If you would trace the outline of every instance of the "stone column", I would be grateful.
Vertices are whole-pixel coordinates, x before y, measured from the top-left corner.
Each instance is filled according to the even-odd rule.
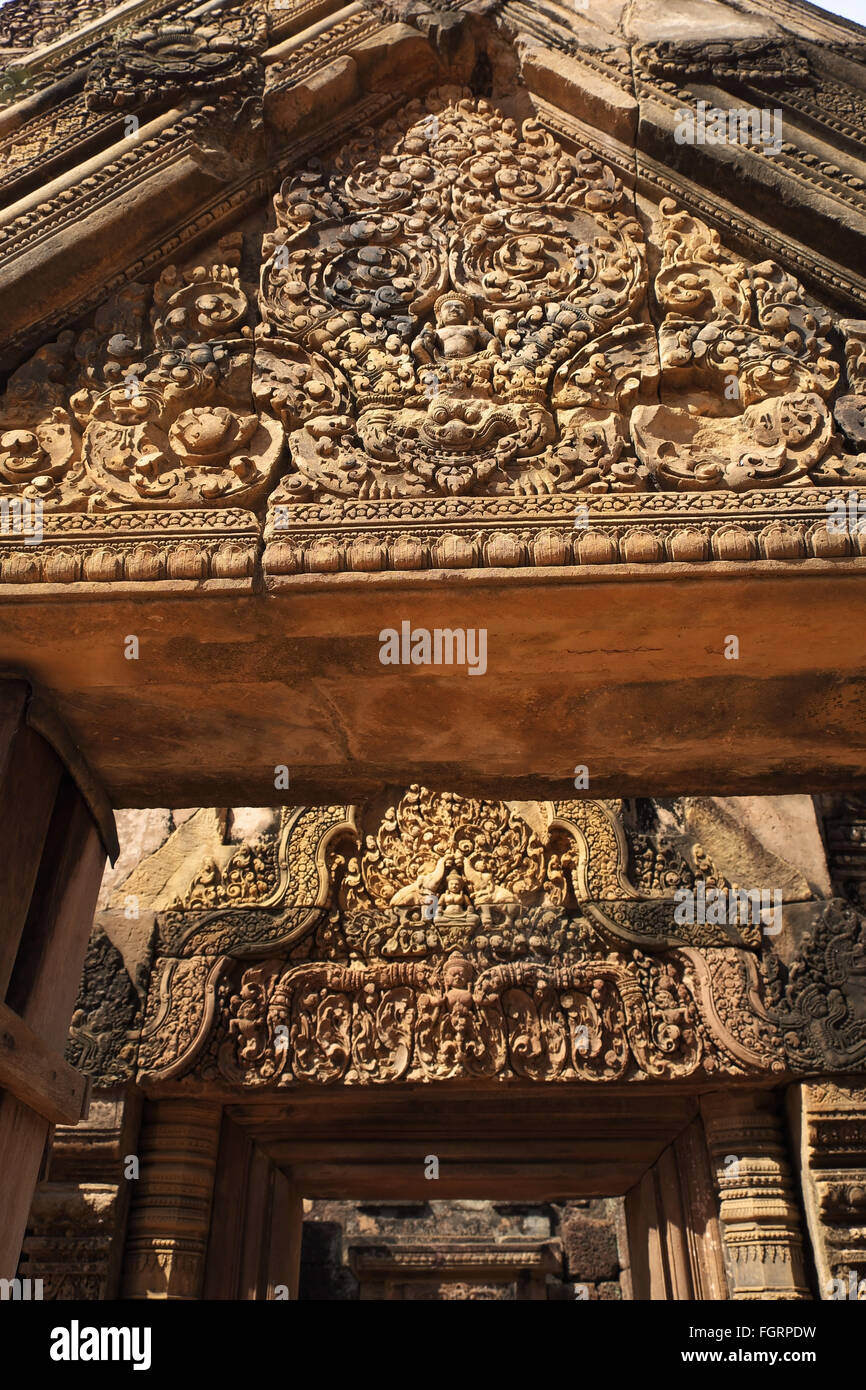
[[[194,1300],[202,1297],[222,1113],[220,1104],[195,1100],[164,1099],[146,1104],[140,1143],[141,1174],[132,1195],[121,1296],[133,1299],[157,1298]]]
[[[46,1174],[36,1189],[22,1249],[19,1278],[43,1279],[45,1298],[110,1300],[118,1298],[129,1201],[134,1183],[125,1177],[125,1156],[138,1152],[141,1099],[134,1086],[117,1087],[93,1093],[87,1118],[76,1126],[58,1126],[54,1132]]]
[[[816,1263],[818,1294],[824,1300],[866,1301],[866,1086],[862,1075],[791,1085],[788,1097],[795,1147],[799,1155],[804,1207]]]
[[[777,1098],[773,1093],[733,1090],[703,1097],[702,1112],[718,1196],[724,1258],[731,1299],[739,1300],[809,1300],[812,1296],[806,1276],[802,1225]]]

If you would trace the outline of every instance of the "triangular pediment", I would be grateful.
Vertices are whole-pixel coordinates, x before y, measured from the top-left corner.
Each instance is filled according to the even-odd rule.
[[[96,23],[94,52],[72,101],[128,137],[58,178],[54,203],[19,199],[0,231],[12,328],[8,362],[55,317],[65,330],[11,372],[3,402],[2,497],[40,507],[72,547],[49,575],[26,555],[10,560],[17,578],[76,583],[107,564],[106,577],[250,580],[264,520],[265,572],[276,589],[300,573],[795,558],[843,559],[859,552],[849,526],[827,528],[826,490],[862,484],[863,330],[858,267],[807,256],[800,232],[843,206],[836,245],[845,253],[859,218],[858,36],[796,34],[789,18],[715,4],[696,7],[689,30],[650,33],[640,6],[626,20],[509,6],[384,13],[373,6],[331,26],[328,16],[305,28],[304,9],[224,7],[206,24],[165,13],[142,28]],[[168,559],[141,512],[169,510],[179,533],[209,508],[219,537],[205,556]],[[32,59],[36,94],[9,108],[7,130],[30,130],[32,102],[48,110],[64,51],[48,46]],[[128,513],[131,549],[120,565],[102,554],[107,516]],[[40,330],[16,283],[46,259]],[[150,245],[131,273],[119,261],[141,245],[142,225]],[[113,275],[97,269],[95,246],[119,258]],[[832,139],[841,165],[828,166],[817,152]],[[82,553],[81,512],[97,554]],[[772,210],[769,195],[783,185],[792,196]],[[806,525],[790,517],[793,488]]]

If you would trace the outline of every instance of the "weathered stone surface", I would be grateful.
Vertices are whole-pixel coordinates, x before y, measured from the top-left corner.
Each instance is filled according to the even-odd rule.
[[[610,1222],[587,1216],[580,1212],[567,1211],[562,1220],[561,1234],[569,1278],[574,1282],[582,1281],[600,1284],[599,1296],[610,1298],[611,1281],[615,1282],[619,1269],[619,1262],[615,1232]],[[619,1297],[619,1285],[615,1284],[617,1291],[615,1297]]]
[[[305,1203],[300,1299],[338,1301],[379,1297],[394,1299],[521,1301],[527,1298],[614,1300],[622,1298],[614,1230],[618,1202],[593,1202],[600,1215],[583,1220],[596,1229],[586,1248],[569,1247],[569,1235],[586,1204],[578,1202],[532,1206],[469,1200],[450,1201],[358,1203],[320,1201]],[[550,1266],[533,1277],[533,1260],[547,1253]],[[495,1283],[489,1279],[497,1257],[501,1266]],[[607,1254],[605,1235],[614,1252],[611,1259]],[[600,1280],[601,1266],[610,1277]]]

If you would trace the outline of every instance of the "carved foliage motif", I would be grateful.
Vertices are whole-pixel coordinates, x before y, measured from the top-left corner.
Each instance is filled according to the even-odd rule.
[[[761,937],[759,929],[677,925],[671,891],[686,884],[728,886],[701,845],[680,842],[677,855],[660,831],[625,835],[621,802],[507,803],[436,792],[414,784],[391,806],[308,808],[282,814],[273,833],[236,849],[219,871],[210,860],[195,875],[185,898],[157,917],[157,941],[137,1059],[141,1079],[221,1079],[245,1085],[447,1079],[458,1075],[600,1080],[866,1070],[866,955],[863,918],[842,900],[814,903],[811,927],[791,957]],[[128,1075],[140,1022],[138,998],[106,936],[94,935],[70,1037],[73,1059],[104,1080]],[[626,874],[629,851],[643,868],[641,889]]]
[[[99,55],[88,76],[87,104],[93,111],[140,107],[156,100],[166,103],[193,93],[254,89],[258,71],[257,54],[266,46],[267,34],[264,12],[253,5],[245,5],[242,10],[222,15],[220,24],[210,24],[174,18],[148,27],[116,32],[112,43]]]
[[[827,337],[830,319],[806,303],[798,282],[771,261],[748,267],[732,258],[707,226],[665,199],[660,206],[663,259],[655,281],[655,296],[665,316],[659,330],[660,368],[668,391],[661,405],[635,407],[631,419],[636,451],[662,487],[690,491],[729,489],[738,491],[803,482],[855,482],[866,476],[863,457],[844,458],[827,402],[839,384],[840,372]]]
[[[638,57],[641,65],[654,75],[682,82],[683,78],[694,81],[757,83],[769,90],[780,90],[813,81],[812,67],[805,52],[790,40],[776,40],[762,35],[758,38],[733,40],[721,38],[715,41],[681,39],[664,41],[639,48]]]
[[[109,511],[122,508],[210,506],[237,503],[256,505],[271,482],[283,447],[279,423],[255,414],[251,397],[252,348],[248,297],[237,274],[239,239],[230,237],[219,247],[224,259],[216,263],[166,269],[154,287],[130,285],[97,314],[94,325],[76,338],[69,332],[14,373],[0,409],[0,495],[13,492],[39,499],[47,510]],[[70,393],[67,383],[77,367],[78,389]]]
[[[289,176],[276,198],[276,231],[266,234],[259,295],[240,280],[241,237],[227,238],[197,264],[167,267],[154,285],[129,284],[79,334],[65,333],[13,373],[0,407],[0,491],[39,498],[50,512],[270,505],[268,565],[292,574],[294,560],[279,555],[279,531],[306,523],[323,532],[365,503],[385,519],[403,505],[421,507],[414,520],[483,496],[487,510],[511,503],[532,519],[545,498],[557,528],[572,519],[556,510],[578,496],[645,507],[657,492],[732,494],[812,482],[825,486],[862,482],[861,324],[846,320],[850,393],[832,405],[841,380],[826,314],[808,302],[799,283],[772,261],[750,267],[728,253],[704,222],[663,201],[652,236],[659,248],[651,284],[643,230],[612,171],[586,150],[569,154],[537,120],[518,126],[487,102],[445,87],[347,145],[328,168],[318,162]],[[229,63],[234,52],[231,25],[220,38],[153,38],[147,62],[192,63],[188,50]],[[361,539],[352,568],[425,567],[411,545],[390,535]],[[530,533],[537,563],[567,563],[573,545],[570,529]],[[485,564],[521,564],[523,535],[496,532],[484,547]],[[617,538],[591,531],[574,541],[581,563],[617,559]],[[472,538],[440,535],[433,564],[475,564]],[[671,559],[707,558],[708,537],[691,533],[671,537]],[[667,557],[666,545],[643,533],[620,547],[625,560]],[[341,566],[328,539],[311,569]],[[242,26],[258,23],[252,12],[231,19]]]
[[[359,140],[329,170],[317,165],[288,179],[276,201],[278,231],[267,241],[261,300],[263,324],[258,390],[289,430],[293,469],[271,501],[285,513],[293,500],[589,492],[744,490],[802,482],[853,483],[866,476],[859,456],[845,457],[828,407],[841,376],[828,339],[829,317],[807,302],[800,283],[772,261],[749,267],[724,251],[716,232],[664,200],[655,232],[663,252],[652,290],[663,317],[658,331],[649,322],[650,289],[642,231],[624,204],[619,183],[590,153],[568,154],[533,121],[519,130],[488,105],[445,93],[408,109],[377,136]]]
[[[641,989],[632,966],[618,955],[549,967],[533,963],[480,970],[470,961],[454,953],[439,967],[395,965],[366,970],[342,966],[302,965],[281,973],[272,961],[247,971],[230,1003],[228,1034],[218,1053],[218,1069],[227,1079],[261,1085],[286,1080],[380,1082],[512,1075],[531,1080],[614,1079],[689,1075],[698,1067],[703,1055],[694,1002],[676,964],[656,970],[647,995]]]
[[[645,275],[641,228],[623,211],[621,186],[592,155],[568,156],[535,121],[519,128],[487,104],[455,96],[412,105],[377,138],[361,139],[341,154],[333,170],[313,169],[288,179],[276,201],[278,231],[267,242],[262,287],[263,341],[273,341],[284,368],[274,383],[272,352],[260,388],[274,398],[288,427],[296,470],[273,501],[331,495],[380,498],[477,493],[543,493],[572,488],[594,467],[596,478],[611,476],[625,445],[616,424],[618,398],[638,390],[646,354],[633,315],[644,295]],[[613,359],[602,367],[586,347],[627,321],[633,343],[612,337]]]
[[[184,899],[157,917],[156,953],[142,1026],[134,988],[105,999],[104,973],[116,956],[105,937],[94,936],[71,1037],[76,1059],[100,1076],[127,1075],[139,1026],[138,1073],[142,1079],[219,1079],[248,1086],[514,1076],[532,1080],[626,1080],[723,1075],[800,1074],[866,1068],[864,920],[840,900],[814,904],[814,926],[785,964],[756,929],[676,924],[672,890],[698,881],[727,886],[702,846],[682,843],[676,856],[660,832],[625,835],[620,802],[510,803],[464,797],[413,785],[391,806],[304,808],[278,816],[274,831],[199,869]],[[627,877],[629,848],[645,869],[640,890]]]
[[[139,1072],[152,1079],[192,1075],[250,1086],[514,1076],[532,1080],[602,1080],[754,1073],[781,1068],[778,1026],[759,1002],[761,982],[753,956],[714,928],[701,928],[711,950],[699,949],[692,930],[674,926],[670,895],[642,901],[626,876],[627,845],[615,802],[507,803],[437,792],[415,785],[391,806],[351,814],[347,806],[294,813],[259,858],[275,865],[260,896],[253,846],[242,846],[215,880],[212,865],[197,875],[185,901],[160,919],[161,959],[152,981]],[[698,845],[688,872],[713,873]]]
[[[88,943],[80,990],[72,1016],[66,1050],[67,1061],[78,1069],[98,1077],[101,1084],[108,1085],[128,1079],[134,1072],[137,1039],[142,1019],[150,965],[151,942],[141,964],[138,979],[132,980],[117,949],[101,927],[97,926]]]

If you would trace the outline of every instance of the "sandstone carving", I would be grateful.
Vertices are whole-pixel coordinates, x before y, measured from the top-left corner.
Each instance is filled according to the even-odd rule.
[[[801,558],[842,559],[861,555],[861,537],[827,531],[823,490],[862,485],[862,323],[843,320],[849,393],[838,396],[842,372],[827,315],[774,260],[750,264],[731,254],[705,221],[663,197],[648,246],[618,177],[590,150],[570,153],[539,120],[517,124],[488,101],[445,86],[346,143],[335,157],[290,172],[275,199],[276,229],[265,234],[259,290],[241,276],[242,238],[230,235],[197,261],[171,265],[151,284],[128,282],[75,334],[67,331],[13,373],[0,406],[0,495],[38,501],[50,516],[240,507],[266,514],[264,568],[273,587],[302,572]],[[147,101],[148,83],[241,84],[261,38],[255,11],[236,13],[212,30],[186,22],[146,31],[146,43],[121,34],[89,81],[90,105]],[[129,522],[103,552],[63,551],[49,561],[5,537],[1,570],[5,583],[251,578],[259,561],[236,537],[218,539],[194,558],[175,545],[145,553]],[[796,518],[775,490],[798,491]],[[766,520],[766,497],[781,514],[779,526]],[[713,504],[690,506],[689,496],[709,493]]]
[[[255,414],[251,397],[252,349],[248,299],[237,274],[237,243],[230,240],[221,248],[226,261],[165,270],[154,287],[131,285],[97,314],[94,326],[77,337],[69,333],[14,374],[0,411],[0,495],[15,493],[38,499],[46,510],[99,512],[125,508],[210,506],[261,501],[276,469],[284,445],[278,422]],[[63,390],[63,376],[73,376],[73,353],[78,365],[78,390]]]
[[[178,19],[119,32],[94,65],[88,77],[87,104],[93,111],[142,107],[157,99],[167,102],[187,93],[248,89],[255,81],[258,68],[256,56],[266,45],[266,30],[263,11],[253,4],[231,14],[218,26]]]
[[[810,945],[791,972],[788,1001],[779,1002],[776,965],[760,963],[760,929],[744,927],[734,946],[729,929],[673,922],[673,887],[698,881],[726,887],[700,844],[690,848],[688,861],[650,834],[629,845],[614,803],[574,802],[519,807],[412,786],[398,802],[379,811],[312,808],[284,815],[270,838],[240,845],[221,871],[212,858],[201,865],[183,902],[158,917],[155,962],[138,1052],[140,1076],[216,1078],[251,1086],[513,1075],[537,1081],[757,1074],[811,1066],[812,1028],[802,990],[820,991]],[[627,876],[630,853],[657,865],[644,897]],[[94,998],[93,1014],[77,1025],[82,1038],[96,1031],[101,1014]],[[847,1064],[857,1066],[853,1033],[845,1039]],[[843,998],[851,973],[843,963],[836,972]]]

